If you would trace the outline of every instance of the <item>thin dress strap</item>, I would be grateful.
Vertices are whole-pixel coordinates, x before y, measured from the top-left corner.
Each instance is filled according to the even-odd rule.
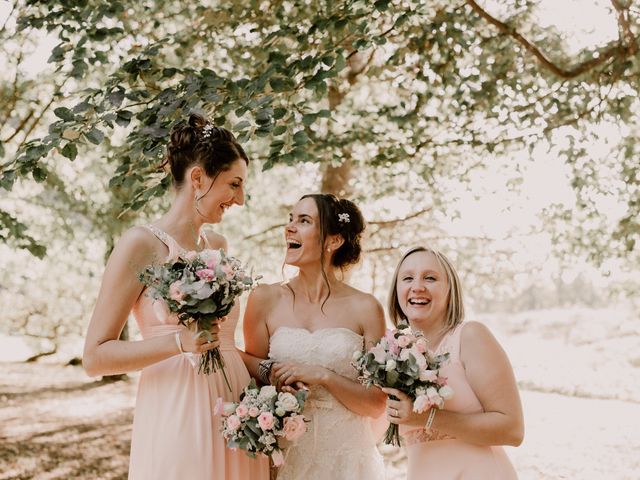
[[[144,225],[144,227],[151,231],[154,235],[166,245],[169,250],[168,258],[178,254],[182,253],[185,251],[177,242],[174,238],[164,231],[153,225],[149,224],[150,225]]]

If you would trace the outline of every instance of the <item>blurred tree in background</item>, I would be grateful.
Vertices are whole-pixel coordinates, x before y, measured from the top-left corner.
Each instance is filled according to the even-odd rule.
[[[185,2],[157,1],[126,2],[91,0],[56,2],[15,0],[0,33],[5,67],[0,74],[0,186],[6,193],[0,201],[0,239],[14,256],[8,262],[0,293],[25,304],[11,316],[24,329],[41,332],[40,317],[51,318],[48,338],[56,340],[56,327],[80,332],[91,308],[104,257],[125,227],[155,216],[167,204],[163,196],[171,182],[160,166],[169,130],[193,109],[203,110],[218,124],[231,129],[247,147],[253,162],[248,208],[224,221],[222,230],[261,273],[279,269],[282,225],[290,206],[302,193],[320,190],[350,197],[362,205],[369,221],[365,289],[384,291],[400,248],[430,240],[451,252],[484,307],[494,298],[522,294],[533,288],[513,278],[536,266],[512,261],[516,251],[488,235],[454,235],[445,226],[458,214],[456,203],[461,190],[482,196],[478,181],[487,171],[503,180],[501,188],[518,194],[535,148],[547,150],[566,166],[575,195],[574,204],[549,207],[535,232],[551,235],[561,256],[583,255],[599,266],[615,258],[632,271],[639,266],[638,113],[638,8],[622,0],[605,3],[619,33],[604,42],[573,53],[559,29],[539,25],[539,0],[489,2],[436,0]],[[25,74],[25,63],[34,50],[54,38],[47,65],[34,77]],[[43,258],[36,273],[23,272],[27,253]],[[45,270],[53,273],[46,286],[37,286],[41,304],[33,300],[33,280],[46,278]],[[605,150],[595,153],[589,149],[596,141],[608,144]],[[517,300],[521,304],[542,306],[540,302]],[[62,271],[69,283],[58,281]]]

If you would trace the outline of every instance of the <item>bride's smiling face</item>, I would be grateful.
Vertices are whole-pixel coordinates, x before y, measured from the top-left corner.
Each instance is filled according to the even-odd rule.
[[[285,228],[285,239],[287,247],[285,258],[285,263],[294,266],[300,266],[306,264],[319,262],[321,257],[322,249],[320,241],[319,212],[315,201],[311,198],[304,198],[296,204],[289,216],[289,222]]]

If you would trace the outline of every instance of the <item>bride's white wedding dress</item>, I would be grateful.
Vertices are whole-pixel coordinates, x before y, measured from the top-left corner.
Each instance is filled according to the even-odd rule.
[[[352,412],[322,387],[314,386],[310,391],[303,414],[311,421],[305,434],[285,452],[285,464],[281,467],[277,477],[278,480],[359,480],[381,480],[385,478],[383,460],[376,447],[376,442],[371,427],[371,419]],[[303,328],[279,327],[270,338],[269,357],[277,361],[298,363],[322,366],[351,379],[357,379],[357,372],[351,365],[353,352],[363,347],[363,337],[348,328],[325,328],[311,332]]]

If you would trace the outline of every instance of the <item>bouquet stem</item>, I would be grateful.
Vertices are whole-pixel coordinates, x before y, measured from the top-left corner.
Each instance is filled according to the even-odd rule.
[[[392,445],[400,447],[401,445],[401,438],[399,432],[399,425],[391,422],[385,433],[384,442],[386,444]],[[390,399],[395,400],[400,400],[395,396],[390,394]]]
[[[221,371],[229,391],[231,391],[231,387],[228,378],[226,374],[224,360],[218,347],[201,354],[198,372],[199,373],[209,374],[220,369]]]

